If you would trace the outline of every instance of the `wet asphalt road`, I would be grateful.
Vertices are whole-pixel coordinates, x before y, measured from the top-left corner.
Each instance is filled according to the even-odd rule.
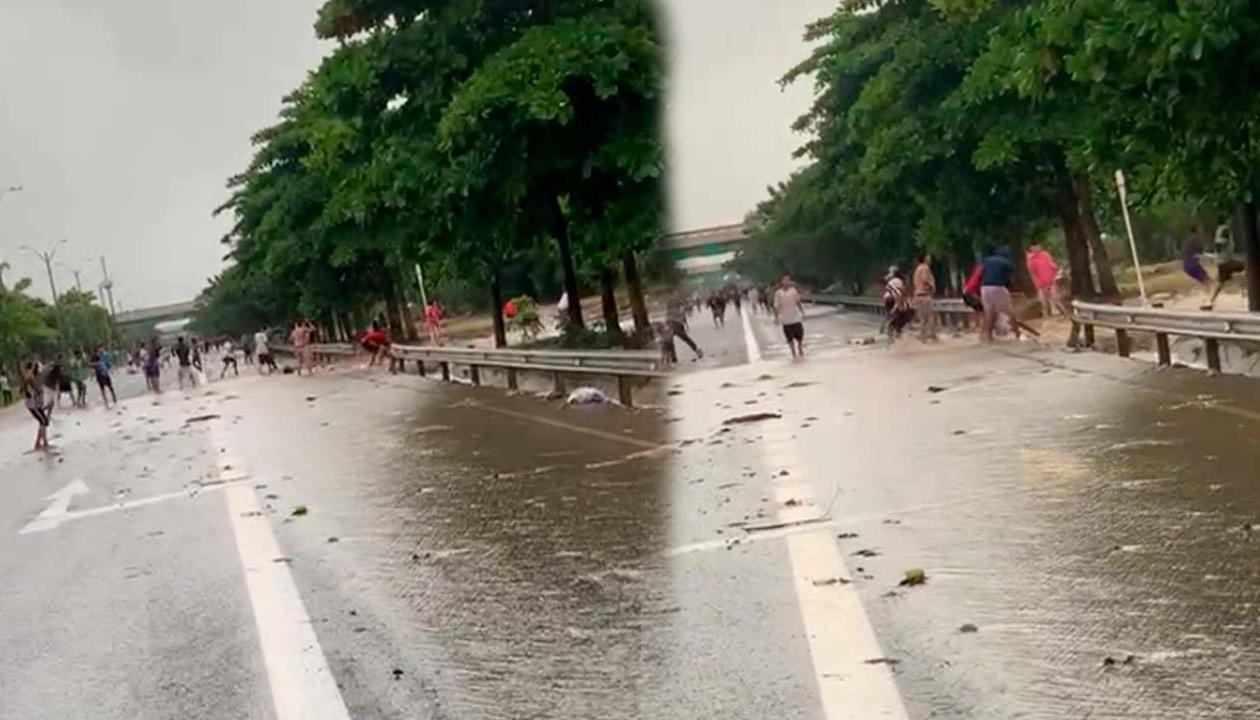
[[[769,318],[751,318],[763,362],[749,366],[742,324],[736,315],[721,329],[694,315],[692,332],[708,353],[668,383],[667,403],[656,409],[569,408],[535,398],[352,369],[303,378],[247,376],[197,391],[129,400],[119,412],[63,412],[53,430],[63,454],[49,461],[26,453],[32,429],[19,413],[0,414],[0,718],[272,718],[277,673],[266,664],[264,646],[287,621],[313,628],[317,646],[297,649],[304,662],[322,653],[351,718],[821,718],[847,700],[851,717],[880,717],[879,676],[826,671],[833,654],[855,654],[859,673],[888,672],[909,718],[1238,718],[1259,716],[1260,489],[1260,388],[1255,382],[1013,343],[989,349],[949,337],[939,346],[850,346],[849,339],[874,334],[873,319],[811,308],[807,323],[808,361],[791,363]],[[246,582],[272,565],[288,568],[306,616],[275,620]],[[269,527],[282,553],[260,567],[238,546],[240,525],[258,521]],[[87,486],[53,528],[18,534],[56,502],[44,499],[77,478]],[[245,518],[229,511],[229,493],[251,492],[265,516]],[[860,599],[858,613],[840,618],[821,611],[832,594]],[[841,551],[836,571],[819,575],[818,549]],[[910,567],[926,571],[925,586],[897,586]],[[722,422],[758,411],[781,417],[724,426]],[[874,645],[849,635],[854,623],[870,625]],[[804,524],[765,529],[788,517]]]

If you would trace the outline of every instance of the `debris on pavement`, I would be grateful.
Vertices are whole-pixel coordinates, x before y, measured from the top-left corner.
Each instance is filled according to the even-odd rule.
[[[878,552],[872,549],[867,548],[863,548],[853,553],[853,556],[864,557],[870,558],[879,556]]]
[[[855,532],[843,532],[836,535],[837,538],[842,540],[847,539],[854,539],[860,536]]]
[[[291,515],[297,517],[306,515],[308,512],[308,508],[304,505],[299,505],[292,510]]]
[[[221,418],[220,414],[206,414],[191,417],[185,420],[185,424],[192,424]]]
[[[327,538],[327,542],[331,544],[334,543],[338,543],[340,539],[336,536],[331,536]]]
[[[975,624],[969,623],[965,623],[959,627],[959,632],[965,634],[975,633],[978,632],[978,628]]]
[[[829,577],[831,578],[816,579],[812,581],[812,585],[816,587],[823,587],[837,585],[846,585],[851,583],[850,579],[838,577]]]
[[[1122,659],[1118,659],[1111,656],[1104,657],[1103,664],[1106,668],[1120,664],[1127,665],[1131,665],[1135,663],[1137,659],[1135,655],[1129,654]]]
[[[393,668],[392,674],[395,680],[398,680],[402,678],[404,674],[404,670],[397,668]]]
[[[895,665],[899,664],[900,660],[893,658],[881,657],[864,660],[865,664],[874,665],[878,664]]]
[[[924,584],[927,578],[924,570],[917,568],[913,568],[906,571],[904,578],[900,581],[899,585],[904,586],[916,586]]]
[[[781,418],[782,414],[770,412],[760,412],[728,418],[721,423],[725,426],[748,423]]]
[[[933,385],[929,385],[926,389],[927,393],[937,394],[945,391],[949,388],[942,386]]]
[[[797,507],[803,504],[801,501],[795,498],[790,498],[783,503],[785,507]]]
[[[609,402],[608,396],[603,392],[595,387],[584,386],[576,389],[569,394],[565,402],[571,405],[604,404]]]

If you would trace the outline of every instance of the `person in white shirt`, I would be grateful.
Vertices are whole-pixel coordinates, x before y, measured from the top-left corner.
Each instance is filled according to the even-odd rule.
[[[803,305],[798,292],[790,275],[784,274],[781,279],[779,288],[775,291],[773,299],[773,307],[777,318],[782,327],[784,336],[788,343],[793,359],[803,358],[804,354],[803,345]]]
[[[255,351],[259,372],[270,374],[270,372],[278,369],[269,347],[269,339],[267,334],[264,330],[260,330],[254,334]]]

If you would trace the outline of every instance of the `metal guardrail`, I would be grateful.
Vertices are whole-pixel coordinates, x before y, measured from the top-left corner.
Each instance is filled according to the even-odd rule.
[[[882,299],[865,296],[819,294],[806,294],[802,300],[815,304],[847,307],[876,313],[883,316],[886,312]],[[965,326],[971,322],[975,315],[975,311],[967,306],[960,298],[933,298],[933,310],[946,320]]]
[[[391,371],[405,371],[407,362],[414,362],[418,373],[425,376],[428,365],[437,365],[443,380],[450,381],[452,365],[468,366],[471,384],[481,385],[481,368],[501,369],[506,372],[508,389],[518,389],[518,372],[542,372],[552,374],[557,393],[565,392],[567,376],[574,374],[606,376],[617,379],[620,401],[627,406],[633,406],[633,380],[647,380],[667,376],[662,367],[660,352],[654,351],[585,351],[439,347],[395,344],[390,347]],[[336,343],[311,344],[311,351],[317,356],[354,356],[360,349],[355,345]]]
[[[1222,341],[1260,344],[1260,314],[1205,311],[1183,311],[1144,307],[1112,305],[1076,301],[1072,303],[1073,317],[1072,337],[1075,341],[1083,328],[1085,346],[1092,347],[1095,341],[1095,326],[1115,330],[1117,338],[1117,353],[1123,357],[1128,357],[1131,351],[1131,332],[1154,333],[1156,340],[1158,361],[1161,366],[1171,366],[1170,335],[1199,338],[1204,341],[1206,358],[1210,369],[1217,372],[1221,370],[1220,350],[1219,346]]]

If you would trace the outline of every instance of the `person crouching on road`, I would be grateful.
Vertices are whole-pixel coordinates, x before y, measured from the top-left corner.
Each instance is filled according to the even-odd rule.
[[[904,280],[898,267],[894,265],[889,267],[888,272],[884,278],[885,286],[883,297],[884,305],[888,315],[887,320],[887,330],[890,340],[894,340],[900,337],[904,329],[913,318],[914,312],[910,302]]]
[[[369,368],[383,362],[390,352],[390,340],[388,336],[381,328],[378,322],[373,321],[371,329],[364,333],[360,340],[360,344],[370,355]]]

